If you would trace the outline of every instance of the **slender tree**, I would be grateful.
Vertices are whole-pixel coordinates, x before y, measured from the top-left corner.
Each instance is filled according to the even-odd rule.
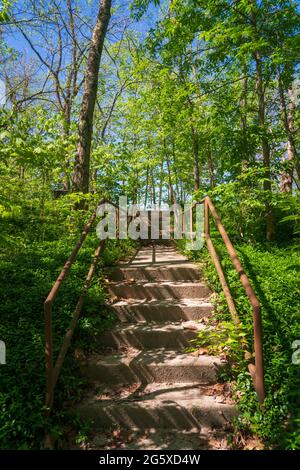
[[[111,15],[111,0],[101,0],[95,26],[93,31],[90,48],[87,61],[84,85],[84,91],[81,106],[78,130],[78,137],[77,150],[75,162],[73,182],[76,190],[85,193],[89,192],[90,168],[90,159],[93,130],[93,122],[98,86],[98,78],[101,59],[105,38]]]

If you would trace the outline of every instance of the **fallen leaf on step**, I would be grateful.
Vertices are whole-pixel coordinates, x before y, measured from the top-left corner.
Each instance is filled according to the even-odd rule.
[[[215,397],[215,401],[218,403],[226,403],[226,401],[225,397],[221,395],[220,397],[220,395]]]
[[[196,356],[204,355],[208,354],[208,350],[205,348],[200,348],[195,351],[191,353],[191,355]]]
[[[228,384],[218,383],[207,387],[206,392],[206,394],[212,396],[216,396],[224,394],[226,390],[225,389]]]
[[[111,395],[107,394],[108,393],[105,393],[101,394],[98,398],[97,396],[97,400],[109,400],[111,399]]]
[[[182,323],[183,328],[186,329],[194,330],[198,330],[198,328],[196,324],[192,321],[193,322],[186,322]]]
[[[207,355],[208,353],[208,349],[206,348],[199,348],[198,351],[198,355]]]
[[[246,441],[246,446],[245,444],[244,450],[263,450],[264,448],[262,442],[255,438],[251,438]]]
[[[252,355],[250,352],[246,351],[245,354],[245,359],[247,360],[251,360],[253,356]]]
[[[226,439],[216,440],[218,439],[212,438],[209,441],[210,448],[215,449],[222,449],[224,450],[228,448],[227,444]]]
[[[225,353],[221,353],[220,356],[221,363],[222,362],[227,362],[227,355]]]

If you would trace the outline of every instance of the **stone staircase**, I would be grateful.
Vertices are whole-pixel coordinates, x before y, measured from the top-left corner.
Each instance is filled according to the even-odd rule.
[[[92,432],[89,447],[93,449],[117,448],[112,430],[118,430],[120,448],[135,449],[227,449],[226,438],[232,418],[236,413],[227,384],[218,383],[218,371],[226,365],[217,357],[186,353],[185,349],[205,325],[200,321],[211,315],[213,307],[209,300],[211,293],[205,283],[200,281],[201,275],[197,267],[176,251],[173,245],[151,245],[140,248],[133,260],[108,269],[111,306],[118,319],[116,326],[110,331],[98,336],[96,340],[100,351],[80,360],[81,374],[90,380],[91,387],[76,410],[84,420],[91,423]]]

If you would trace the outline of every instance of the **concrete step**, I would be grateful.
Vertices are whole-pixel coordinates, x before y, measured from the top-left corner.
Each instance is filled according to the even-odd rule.
[[[177,251],[174,246],[150,246],[141,248],[129,262],[125,263],[120,263],[119,266],[124,267],[128,266],[130,264],[132,267],[137,266],[148,266],[148,267],[159,264],[170,265],[175,263],[188,262],[186,257]]]
[[[141,352],[140,351],[126,352],[124,355],[119,353],[107,355],[95,354],[79,362],[81,374],[86,377],[91,381],[114,386],[139,383],[146,384],[155,382],[160,383],[185,382],[203,384],[213,384],[217,382],[218,371],[222,369],[226,364],[217,357],[205,355],[201,356],[194,356],[190,354],[162,349],[158,350]]]
[[[137,398],[111,399],[104,400],[99,396],[91,395],[75,408],[83,420],[93,423],[93,429],[106,429],[112,427],[119,426],[137,430],[142,429],[183,429],[187,430],[204,428],[209,429],[221,428],[237,414],[234,406],[229,402],[221,402],[214,396],[202,394],[206,391],[191,384],[188,388],[186,384],[182,387],[176,387],[172,389],[172,385],[147,394]]]
[[[144,281],[152,282],[161,281],[199,281],[201,274],[198,268],[193,264],[183,261],[183,262],[167,265],[164,264],[155,266],[127,267],[121,267],[119,266],[106,268],[106,272],[109,278],[113,281],[121,281],[125,280]]]
[[[180,450],[195,450],[199,452],[201,450],[229,450],[231,446],[227,444],[228,430],[222,428],[211,430],[206,428],[185,430],[183,429],[171,429],[173,428],[164,429],[130,430],[121,428],[119,431],[119,444],[117,449],[154,451],[169,450],[173,451]],[[107,430],[99,430],[94,434],[89,442],[89,449],[94,450],[116,450],[116,441],[110,428]],[[199,453],[197,457],[201,457]]]
[[[149,300],[154,299],[158,300],[171,299],[179,299],[188,298],[192,299],[199,298],[205,298],[212,294],[206,284],[197,282],[138,282],[134,283],[128,282],[122,282],[113,282],[109,284],[108,289],[111,296],[126,299],[144,299]]]
[[[160,325],[154,324],[128,324],[130,325],[120,324],[116,325],[113,329],[102,334],[97,337],[97,341],[99,345],[116,349],[123,347],[131,347],[142,350],[160,348],[182,350],[190,345],[190,341],[197,338],[198,330],[205,329],[205,325],[192,321],[177,324],[171,323],[164,323]]]
[[[210,316],[214,306],[212,304],[201,299],[183,299],[175,300],[171,299],[169,300],[153,300],[147,301],[143,300],[125,301],[120,301],[108,306],[110,307],[117,316],[118,320],[122,322],[129,322],[133,323],[146,322],[157,322],[157,323],[174,321],[175,322],[189,320],[199,320],[204,317]]]
[[[109,307],[116,315],[119,321],[112,330],[95,336],[96,344],[101,351],[77,358],[80,373],[90,382],[84,399],[69,412],[78,415],[91,425],[95,441],[92,445],[93,449],[111,448],[106,436],[111,436],[111,428],[116,429],[125,435],[129,430],[139,437],[126,448],[163,449],[199,449],[220,448],[226,440],[227,425],[238,412],[229,398],[230,390],[227,385],[218,384],[219,373],[227,364],[221,358],[207,355],[194,355],[184,352],[185,347],[190,345],[190,341],[197,337],[198,331],[209,327],[196,321],[211,314],[213,307],[209,301],[211,292],[205,284],[200,282],[201,272],[172,246],[151,244],[140,249],[131,260],[105,271],[112,281],[107,285],[111,299]],[[122,446],[129,445],[122,439]]]

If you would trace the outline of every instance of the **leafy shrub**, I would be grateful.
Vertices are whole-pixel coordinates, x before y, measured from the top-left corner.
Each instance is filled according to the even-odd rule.
[[[286,242],[291,241],[299,235],[300,231],[300,203],[299,196],[293,196],[292,194],[275,191],[270,193],[261,189],[264,179],[263,168],[252,168],[250,167],[238,176],[234,182],[229,182],[219,185],[208,193],[216,205],[217,209],[228,232],[230,233],[234,240],[255,243],[265,241],[265,205],[268,200],[271,203],[273,212],[274,224],[276,228],[275,233],[275,240],[278,242]]]
[[[66,358],[56,391],[54,412],[50,419],[46,419],[44,413],[45,378],[44,353],[44,324],[43,303],[62,267],[72,250],[77,239],[85,217],[83,213],[70,214],[67,201],[49,203],[42,220],[38,211],[23,208],[21,214],[0,219],[2,233],[7,242],[0,251],[0,280],[1,310],[0,339],[6,343],[7,353],[7,365],[1,365],[0,386],[0,449],[18,449],[39,448],[47,430],[51,430],[52,434],[59,433],[59,424],[64,417],[63,406],[65,400],[76,397],[80,391],[81,380],[76,373],[76,365],[71,351],[78,345],[87,344],[87,339],[96,331],[110,326],[113,320],[106,309],[102,307],[105,293],[99,281],[102,275],[101,267],[108,258],[111,262],[131,249],[131,244],[126,242],[110,241],[100,262],[91,287],[84,304],[83,311],[70,352]],[[97,242],[96,236],[92,234],[85,241],[69,274],[62,286],[54,303],[53,310],[54,352],[56,357],[83,285]],[[58,210],[64,203],[67,208]]]

